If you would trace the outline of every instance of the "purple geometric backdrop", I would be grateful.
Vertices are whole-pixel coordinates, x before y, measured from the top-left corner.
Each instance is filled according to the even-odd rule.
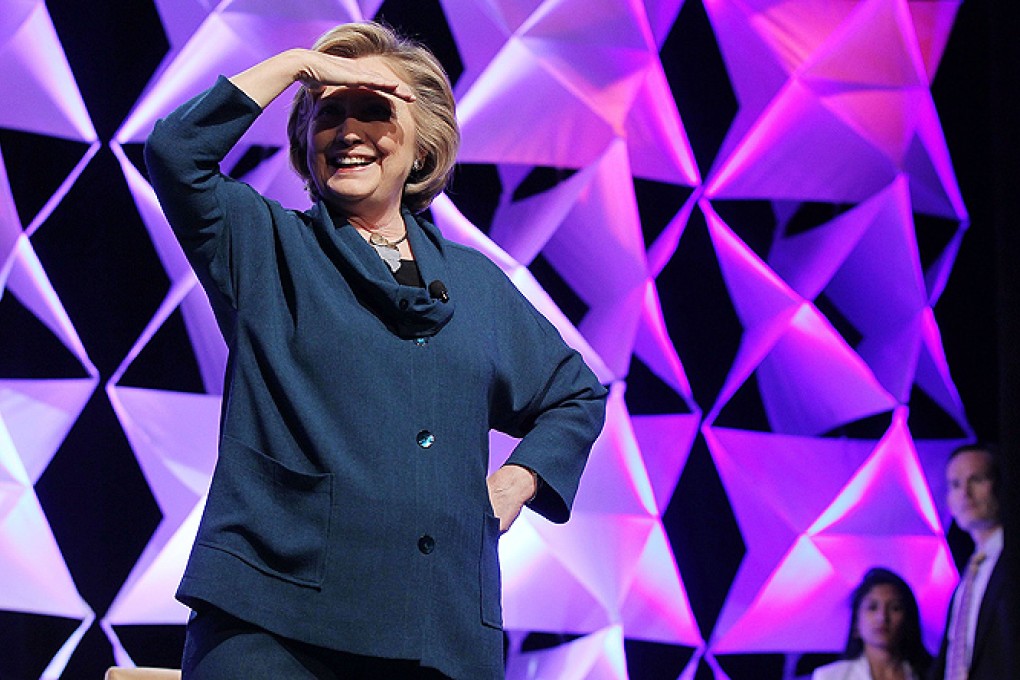
[[[445,235],[488,253],[611,387],[607,423],[585,473],[570,524],[556,527],[527,511],[501,542],[509,678],[593,678],[789,677],[796,654],[838,652],[846,640],[848,593],[866,569],[880,563],[905,575],[922,604],[925,639],[934,650],[957,573],[947,543],[941,462],[956,442],[972,435],[934,314],[969,223],[930,89],[960,1],[833,0],[441,0],[437,2],[238,0],[158,0],[125,34],[125,62],[137,48],[136,91],[112,130],[98,134],[80,92],[60,38],[45,2],[5,0],[0,18],[0,271],[0,351],[7,354],[0,377],[0,581],[0,623],[25,644],[0,669],[5,677],[79,677],[82,639],[105,644],[110,664],[174,663],[187,610],[172,598],[194,536],[213,464],[225,349],[203,292],[169,231],[139,160],[139,148],[155,120],[212,83],[286,47],[305,45],[336,23],[380,16],[426,39],[453,76],[464,140],[455,184],[430,210]],[[304,208],[308,199],[287,164],[284,103],[271,106],[226,161],[226,168],[284,204]],[[66,252],[59,246],[67,220],[116,244],[117,282],[85,264],[95,251]],[[131,456],[108,452],[97,438],[68,436],[78,419],[112,413]],[[123,498],[115,519],[68,510],[76,481]],[[64,299],[93,299],[108,310],[93,344],[83,343]],[[62,474],[90,459],[76,480],[40,482],[59,450]],[[492,467],[498,466],[514,442],[494,434]],[[117,161],[101,190],[85,170]]]

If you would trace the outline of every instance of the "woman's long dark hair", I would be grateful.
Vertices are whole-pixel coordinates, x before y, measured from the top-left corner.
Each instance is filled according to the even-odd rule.
[[[924,677],[933,659],[923,643],[918,604],[910,587],[900,576],[890,570],[880,567],[869,569],[851,596],[851,621],[844,658],[851,659],[859,657],[864,652],[864,643],[857,631],[858,623],[858,612],[864,599],[873,588],[880,585],[891,585],[896,591],[904,605],[904,616],[898,651],[899,656],[908,662],[915,673],[920,677]]]

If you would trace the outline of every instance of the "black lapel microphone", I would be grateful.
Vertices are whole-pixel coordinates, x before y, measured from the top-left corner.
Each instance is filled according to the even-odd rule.
[[[448,291],[445,285],[442,281],[437,279],[431,282],[428,287],[428,291],[431,298],[440,300],[443,304],[449,302],[449,296]]]

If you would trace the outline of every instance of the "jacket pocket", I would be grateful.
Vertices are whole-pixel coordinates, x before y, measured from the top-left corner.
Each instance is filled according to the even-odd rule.
[[[315,587],[320,586],[324,576],[333,502],[333,475],[328,473],[308,473],[291,469],[272,458],[229,437],[224,436],[197,542],[231,554],[263,572],[300,585]]]
[[[483,518],[483,526],[480,562],[481,614],[482,623],[491,627],[502,628],[501,587],[501,574],[498,553],[498,545],[500,534],[500,524],[499,519],[487,513]]]

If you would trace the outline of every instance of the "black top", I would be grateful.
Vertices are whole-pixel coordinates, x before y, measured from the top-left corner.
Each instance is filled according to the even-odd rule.
[[[424,282],[421,276],[416,261],[402,259],[399,261],[400,267],[392,274],[399,285],[424,288]]]

